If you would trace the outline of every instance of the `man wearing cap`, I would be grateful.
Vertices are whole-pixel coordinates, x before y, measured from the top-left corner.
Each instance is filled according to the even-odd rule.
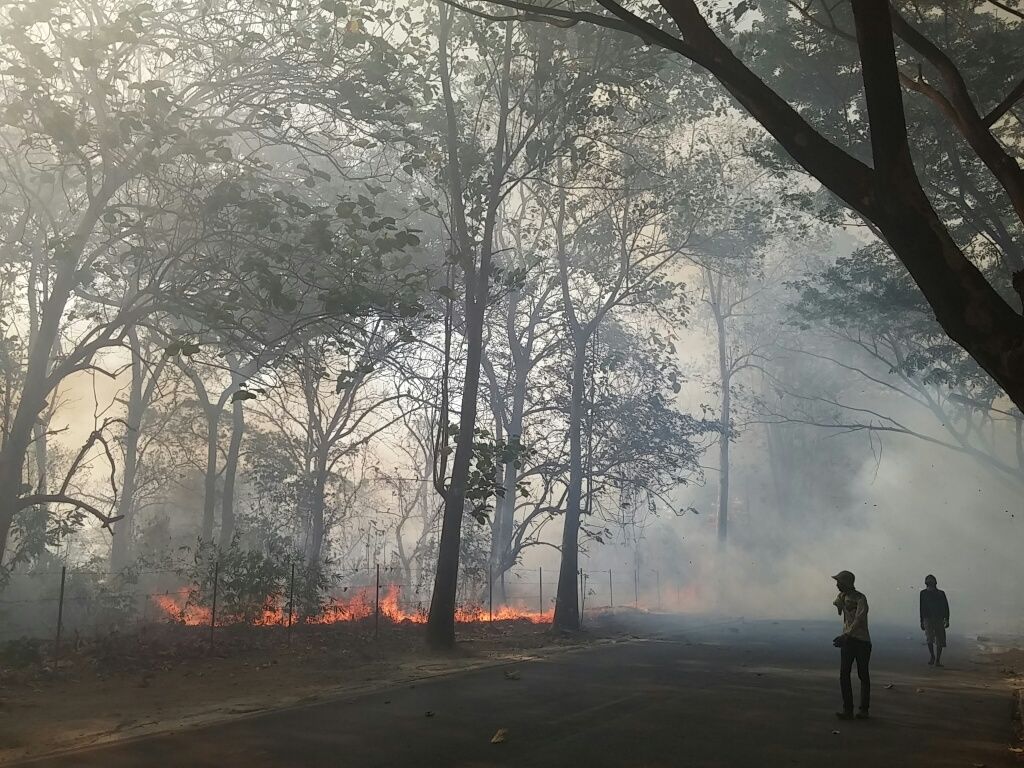
[[[925,633],[930,656],[929,664],[938,667],[942,667],[941,659],[943,650],[946,646],[946,630],[949,626],[949,605],[945,592],[937,588],[937,578],[933,575],[928,575],[925,579],[926,588],[920,592],[920,612],[921,628]]]
[[[861,684],[860,705],[856,719],[868,719],[870,703],[870,682],[869,665],[872,647],[867,621],[868,605],[865,595],[854,588],[855,578],[853,573],[844,570],[833,576],[840,593],[834,602],[843,621],[843,633],[834,639],[833,644],[841,649],[840,683],[844,709],[836,715],[841,719],[854,719],[854,712],[851,673],[855,662]]]

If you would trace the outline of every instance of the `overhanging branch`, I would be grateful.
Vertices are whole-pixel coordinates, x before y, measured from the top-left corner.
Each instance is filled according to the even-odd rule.
[[[17,507],[19,511],[33,506],[53,504],[69,505],[87,512],[102,523],[101,527],[110,530],[113,523],[122,519],[124,515],[106,515],[94,506],[78,498],[62,493],[54,494],[34,494],[17,498]]]

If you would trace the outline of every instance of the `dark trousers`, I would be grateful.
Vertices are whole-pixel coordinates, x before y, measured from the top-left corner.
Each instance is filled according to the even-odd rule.
[[[870,680],[869,665],[872,648],[872,643],[850,637],[841,647],[841,661],[840,680],[844,711],[852,712],[854,708],[851,674],[855,661],[857,666],[857,673],[861,683],[860,702],[860,710],[868,711],[870,704]]]

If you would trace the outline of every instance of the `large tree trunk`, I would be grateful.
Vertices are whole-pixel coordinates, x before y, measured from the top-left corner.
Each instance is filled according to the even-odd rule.
[[[484,222],[480,240],[478,261],[473,255],[473,243],[466,220],[466,188],[463,182],[460,164],[458,119],[452,88],[448,46],[452,9],[442,8],[439,36],[440,72],[447,125],[449,191],[452,196],[458,254],[464,265],[466,280],[465,315],[466,365],[461,403],[460,424],[450,483],[445,493],[445,503],[438,552],[438,561],[426,630],[427,643],[436,648],[452,648],[455,642],[455,613],[462,525],[470,466],[472,461],[479,383],[483,353],[483,327],[489,298],[495,224],[501,199],[505,167],[513,29],[510,23],[506,23],[498,101],[498,115]]]
[[[213,542],[216,506],[217,478],[220,408],[215,404],[204,411],[207,422],[207,438],[206,445],[207,449],[206,466],[204,476],[204,503],[200,537],[203,542]]]
[[[140,442],[144,418],[153,398],[163,370],[169,359],[164,355],[148,373],[148,382],[144,352],[137,332],[133,327],[128,333],[132,354],[132,378],[126,412],[126,429],[124,437],[124,464],[121,489],[117,514],[122,517],[112,538],[111,561],[111,570],[116,572],[127,566],[131,559],[134,545],[135,515],[138,506],[137,499],[138,476],[142,461]]]
[[[519,471],[515,467],[512,461],[503,466],[501,482],[505,494],[496,503],[492,548],[492,569],[495,576],[495,595],[499,596],[502,604],[508,599],[505,590],[504,574],[512,567],[511,549],[516,503],[516,490]],[[519,434],[509,435],[509,446],[518,446]]]
[[[871,136],[873,167],[869,167],[830,142],[803,119],[798,112],[744,65],[710,27],[695,0],[660,0],[680,31],[681,40],[659,38],[658,42],[707,69],[804,169],[877,227],[916,282],[947,335],[959,344],[989,373],[1019,408],[1024,408],[1024,319],[993,287],[957,245],[927,199],[916,173],[910,152],[891,19],[892,8],[888,0],[854,0],[852,4]],[[1003,160],[1007,170],[1020,173],[1015,160]],[[1007,189],[1015,205],[1021,201]],[[991,154],[987,149],[982,157],[987,160]],[[652,34],[646,27],[640,34]]]
[[[485,298],[470,304],[466,315],[466,363],[458,434],[450,484],[447,488],[438,553],[438,562],[426,631],[428,644],[437,648],[450,648],[455,642],[455,616],[462,520],[465,512],[466,493],[470,467],[472,459],[483,342],[483,330],[486,302]]]
[[[127,426],[124,437],[124,464],[118,513],[122,518],[112,539],[111,560],[111,571],[118,572],[130,562],[133,547],[135,500],[138,465],[138,450],[142,413],[141,371],[133,365],[133,380],[131,385],[127,415]]]
[[[495,604],[502,605],[506,602],[506,598],[502,576],[502,548],[500,534],[500,519],[505,498],[510,495],[510,488],[506,485],[509,465],[498,464],[495,469],[495,483],[503,489],[502,493],[496,495],[494,502],[494,513],[491,520],[490,530],[491,534],[489,560],[489,577],[491,588],[491,597]],[[499,394],[496,389],[492,394],[492,406],[495,425],[495,441],[500,444],[505,438],[502,415],[498,400]]]
[[[17,440],[12,430],[0,453],[0,565],[2,565],[12,524],[15,516],[19,510],[18,499],[22,489],[22,470],[25,454],[28,448],[28,440]]]
[[[11,526],[20,507],[18,499],[24,494],[23,471],[39,414],[47,407],[47,398],[52,390],[48,380],[50,354],[60,329],[60,323],[73,286],[74,267],[77,262],[70,258],[61,262],[60,271],[42,308],[38,331],[30,343],[26,371],[15,412],[6,441],[0,449],[0,565],[4,560]]]
[[[48,440],[49,420],[45,418],[36,424],[34,431],[35,435],[33,445],[34,458],[36,467],[35,486],[37,494],[44,495],[48,493]]]
[[[95,224],[99,219],[115,189],[113,185],[106,183],[99,188],[84,212],[74,233],[61,248],[61,258],[56,259],[56,274],[49,291],[38,312],[38,328],[30,341],[25,375],[19,395],[18,403],[6,442],[0,450],[0,567],[3,564],[13,520],[20,507],[18,499],[23,493],[23,471],[31,441],[33,428],[57,382],[51,380],[50,357],[59,336],[61,323],[66,308],[76,284],[79,261]]]
[[[126,412],[126,428],[124,436],[124,463],[118,512],[122,518],[112,539],[110,566],[115,573],[126,567],[130,560],[133,547],[135,499],[139,458],[139,440],[145,408],[143,381],[145,371],[140,341],[137,332],[133,329],[128,333],[132,357],[132,375]]]
[[[24,470],[36,427],[38,416],[46,406],[44,383],[47,356],[43,353],[42,376],[35,375],[31,365],[7,439],[0,451],[0,564],[4,562],[11,526],[20,508],[19,497],[25,494],[24,479]],[[42,458],[37,455],[36,460],[46,462],[44,446]],[[45,469],[39,479],[45,483]],[[29,378],[34,384],[28,384]]]
[[[586,334],[576,333],[573,340],[573,363],[569,420],[569,478],[566,507],[564,515],[560,565],[553,622],[555,628],[565,630],[578,630],[580,626],[580,613],[578,583],[578,540],[580,524],[583,477],[582,436],[582,415],[585,397],[586,373],[585,364]]]
[[[235,509],[235,486],[241,445],[245,428],[243,401],[239,399],[232,404],[232,432],[225,461],[221,516],[221,526],[219,534],[219,543],[222,548],[230,547],[235,531],[236,524]]]
[[[28,275],[26,295],[28,310],[29,343],[38,335],[41,318],[40,309],[41,287],[43,297],[46,292],[45,287],[48,282],[48,263],[44,260],[40,266],[33,262]],[[36,466],[35,488],[37,493],[43,495],[47,493],[47,442],[48,420],[40,416],[33,428],[34,436],[34,454]],[[50,354],[56,352],[56,342]]]
[[[121,491],[117,514],[123,516],[112,539],[111,558],[110,563],[112,572],[118,572],[127,566],[131,559],[133,553],[135,499],[138,464],[138,431],[130,420],[125,436],[124,463]]]
[[[324,453],[316,457],[310,493],[309,506],[309,537],[307,545],[306,560],[311,572],[315,573],[322,559],[323,547],[326,536],[325,512],[326,508],[327,457]]]
[[[502,486],[505,490],[504,496],[498,499],[496,503],[492,545],[492,568],[496,576],[495,581],[496,595],[500,595],[502,604],[507,601],[507,592],[505,586],[505,574],[515,563],[512,550],[517,495],[516,491],[521,469],[517,469],[514,461],[504,465],[503,469]],[[512,395],[512,411],[508,427],[507,442],[517,453],[521,444],[526,391],[525,376],[517,376]]]

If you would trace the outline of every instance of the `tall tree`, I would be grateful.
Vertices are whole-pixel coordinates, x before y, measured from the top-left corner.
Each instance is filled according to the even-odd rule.
[[[765,271],[765,257],[774,245],[800,236],[800,218],[779,202],[786,199],[785,188],[751,158],[757,157],[757,141],[744,126],[727,121],[713,121],[691,130],[688,160],[675,180],[679,186],[673,218],[679,236],[686,242],[682,257],[696,269],[697,293],[709,316],[716,345],[717,380],[714,387],[719,390],[718,537],[721,545],[728,539],[732,473],[731,448],[737,434],[733,417],[733,401],[739,376],[757,366],[764,354],[765,338],[757,338],[752,328],[738,328],[754,315],[769,316],[770,306],[756,306],[771,281]]]
[[[135,522],[139,499],[137,493],[143,449],[141,440],[145,417],[159,394],[159,387],[164,369],[168,361],[161,348],[153,344],[151,339],[140,334],[138,328],[132,326],[128,331],[131,371],[125,407],[124,433],[121,440],[123,453],[122,474],[118,512],[121,519],[112,540],[110,562],[111,570],[116,572],[129,565],[135,532]]]
[[[321,568],[330,525],[331,488],[337,486],[339,468],[361,448],[402,418],[401,393],[382,385],[382,375],[386,373],[389,360],[405,342],[403,334],[378,318],[363,332],[338,333],[303,341],[276,367],[282,381],[268,391],[269,407],[262,412],[288,436],[295,465],[300,468],[301,507],[305,520],[305,559],[312,572]]]
[[[517,513],[523,495],[517,491],[530,471],[522,448],[529,446],[528,425],[535,425],[556,407],[533,391],[544,368],[550,365],[565,345],[558,328],[562,320],[558,304],[559,290],[550,264],[530,264],[524,221],[530,205],[523,204],[512,218],[510,243],[503,248],[508,268],[523,270],[524,280],[516,282],[499,302],[489,334],[488,349],[482,361],[488,385],[488,399],[497,434],[510,448],[515,458],[500,465],[497,483],[503,491],[496,500],[491,526],[490,574],[496,601],[503,604],[506,598],[505,575],[515,564],[522,546],[522,536],[516,545]],[[545,229],[542,220],[526,228]]]
[[[1013,141],[1003,141],[1014,120],[1007,117],[1024,92],[1018,72],[997,79],[1004,90],[981,105],[971,88],[992,94],[991,68],[968,59],[960,66],[932,31],[943,27],[944,14],[939,6],[903,6],[886,0],[855,0],[841,7],[852,42],[848,63],[860,67],[864,96],[842,106],[866,116],[866,132],[870,137],[870,164],[864,161],[857,146],[842,147],[843,139],[813,126],[795,104],[765,81],[772,73],[761,74],[743,62],[728,45],[738,21],[754,10],[744,1],[729,9],[703,10],[695,0],[661,0],[655,7],[635,10],[617,2],[601,0],[592,11],[539,5],[517,0],[492,0],[489,4],[515,9],[512,17],[563,24],[567,21],[589,23],[637,36],[646,43],[674,53],[707,70],[743,108],[768,131],[800,166],[829,189],[876,230],[911,274],[944,331],[979,363],[1019,407],[1024,406],[1024,318],[1007,297],[1011,289],[1024,294],[1024,277],[991,283],[982,273],[936,210],[914,162],[902,89],[910,89],[927,97],[947,122],[947,132],[963,139],[977,161],[986,167],[1015,213],[1013,225],[1018,233],[1024,219],[1024,174]],[[989,13],[981,2],[964,9],[974,22],[993,17],[1014,29],[1019,21],[1016,17]],[[801,53],[795,50],[786,53],[790,62],[807,65]]]
[[[560,44],[547,35],[509,25],[494,28],[456,13],[443,2],[439,4],[438,64],[441,98],[440,136],[446,159],[444,172],[450,217],[450,259],[461,274],[459,291],[448,288],[449,296],[462,296],[461,318],[454,318],[465,341],[465,363],[455,449],[445,495],[445,508],[439,550],[439,560],[427,632],[431,644],[449,647],[454,641],[454,615],[461,533],[477,432],[476,426],[486,310],[492,299],[496,261],[495,252],[503,203],[517,192],[523,182],[549,168],[554,157],[567,154],[592,115],[603,108],[594,101],[602,87],[600,68],[579,66],[578,61],[601,62],[604,51],[600,41],[590,35],[572,46]],[[441,422],[441,443],[447,445],[449,435],[447,417]],[[477,115],[483,115],[488,129],[480,133]]]
[[[384,43],[379,29],[392,27],[394,9],[322,7],[297,16],[288,5],[229,3],[210,9],[170,3],[134,5],[61,0],[54,3],[9,4],[0,13],[0,93],[3,103],[3,202],[25,226],[10,231],[38,284],[37,327],[24,352],[20,389],[12,399],[8,430],[0,455],[0,558],[16,514],[39,505],[71,505],[110,525],[115,516],[70,493],[66,482],[58,492],[27,493],[22,481],[28,452],[48,403],[67,377],[90,369],[103,350],[126,345],[124,330],[144,317],[175,308],[203,305],[196,314],[227,310],[228,301],[211,301],[206,246],[217,237],[199,225],[211,223],[204,213],[245,204],[258,208],[238,179],[263,174],[269,168],[259,152],[267,143],[297,144],[325,158],[324,139],[344,133],[347,146],[361,148],[370,143],[357,133],[371,117],[385,113],[393,126],[407,107],[405,76],[397,73],[412,51]],[[340,73],[360,76],[360,92],[322,94],[308,85],[311,75],[327,81]],[[265,237],[275,218],[265,207],[251,231]],[[296,100],[305,104],[299,120],[289,109]],[[317,29],[319,43],[309,36],[310,24]]]
[[[461,531],[473,452],[485,315],[490,293],[495,228],[507,161],[506,150],[509,113],[513,28],[505,27],[497,76],[496,128],[484,200],[481,232],[477,243],[470,228],[468,210],[472,205],[465,179],[459,115],[452,84],[452,11],[443,4],[440,10],[438,45],[439,71],[444,104],[449,204],[452,208],[452,239],[453,261],[460,265],[464,279],[464,330],[466,341],[466,358],[460,410],[460,425],[450,479],[444,494],[445,504],[438,553],[438,561],[427,626],[427,641],[437,648],[451,647],[455,638],[455,613]]]
[[[568,199],[572,184],[566,177],[558,178],[553,203],[557,210],[552,223],[570,362],[568,420],[569,465],[554,626],[572,631],[579,628],[578,573],[579,538],[586,477],[584,435],[584,424],[587,417],[588,363],[597,334],[615,312],[629,312],[651,307],[656,297],[664,302],[666,312],[679,307],[678,286],[666,276],[685,242],[668,237],[665,216],[644,186],[641,174],[632,174],[629,159],[621,158],[626,168],[616,177],[619,187],[611,187],[602,198],[591,193]]]

